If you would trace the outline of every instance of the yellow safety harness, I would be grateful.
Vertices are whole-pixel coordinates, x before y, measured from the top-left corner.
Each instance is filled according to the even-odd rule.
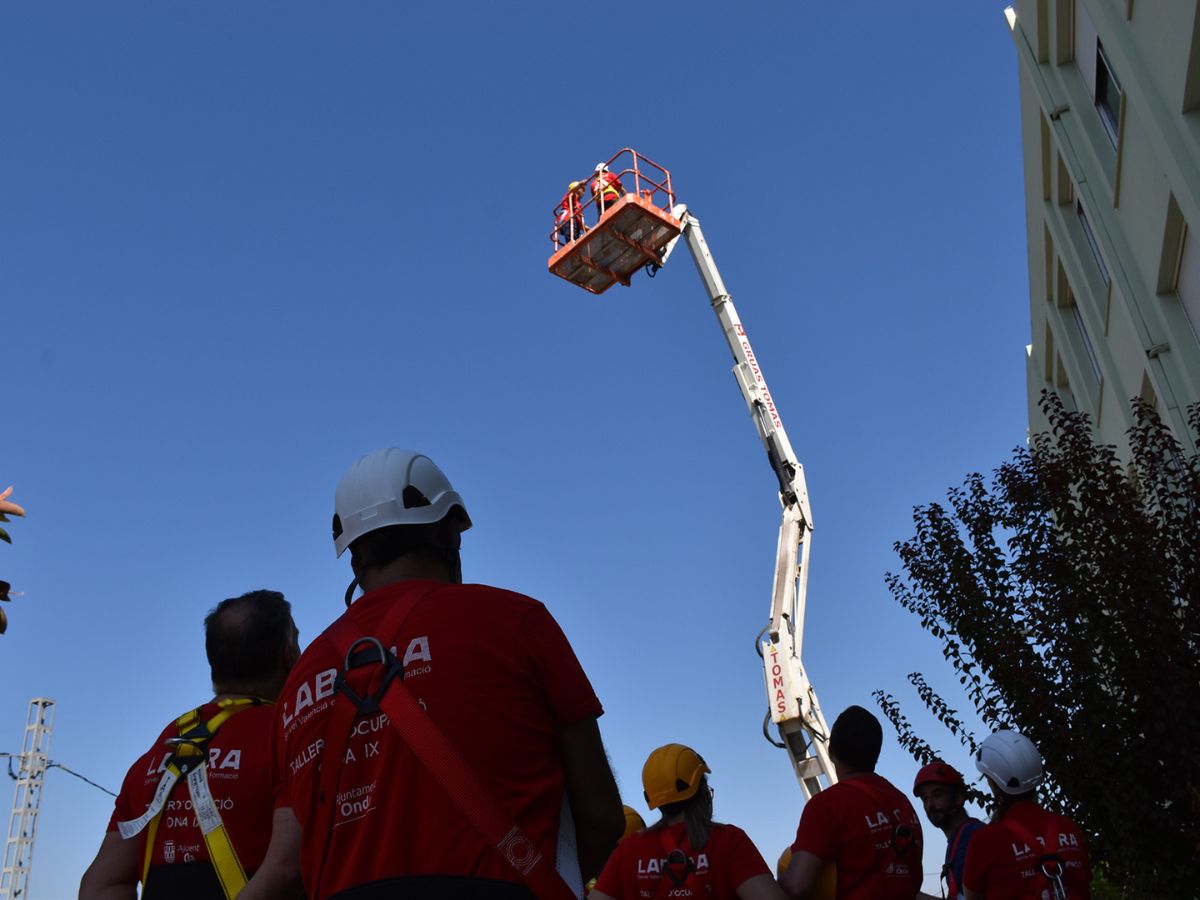
[[[194,813],[205,841],[211,863],[227,900],[233,900],[246,885],[247,877],[235,851],[210,790],[207,779],[208,744],[221,726],[235,714],[252,706],[273,704],[258,697],[218,700],[219,711],[206,721],[200,719],[201,706],[185,714],[176,721],[178,736],[166,741],[176,749],[168,759],[163,776],[147,809],[136,819],[118,823],[118,829],[123,839],[129,839],[148,828],[141,880],[144,887],[147,878],[160,819],[168,798],[178,780],[186,775]]]

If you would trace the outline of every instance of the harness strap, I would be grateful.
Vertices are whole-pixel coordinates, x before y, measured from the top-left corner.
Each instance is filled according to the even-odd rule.
[[[119,822],[118,829],[123,839],[130,839],[146,829],[146,843],[141,874],[142,885],[146,884],[158,829],[164,807],[178,780],[186,775],[194,813],[201,829],[213,867],[227,899],[233,900],[246,884],[247,878],[230,840],[208,785],[206,774],[208,744],[223,724],[235,714],[250,707],[270,703],[259,698],[238,698],[218,701],[219,711],[206,721],[200,719],[201,706],[179,717],[176,722],[178,737],[168,739],[166,743],[176,748],[168,760],[163,776],[147,809],[137,819]]]
[[[686,848],[690,849],[689,840],[685,832],[682,843],[674,841],[670,826],[658,829],[659,845],[665,855],[660,872],[660,880],[655,892],[655,899],[665,897],[671,888],[678,888],[687,886],[691,889],[699,886],[694,884],[689,885],[696,870],[693,859],[689,856]],[[682,877],[677,876],[670,868],[672,863],[677,863],[682,857]],[[667,836],[672,837],[668,848]],[[692,892],[698,895],[698,890]],[[665,883],[669,880],[670,884]]]
[[[953,871],[953,862],[957,856],[958,849],[965,833],[972,820],[968,817],[955,832],[947,854],[947,860],[943,867],[943,874],[951,900],[956,900],[962,889]]]
[[[325,840],[328,854],[337,797],[337,784],[353,722],[358,715],[383,711],[401,738],[480,835],[491,845],[529,888],[542,900],[578,900],[575,894],[539,848],[514,821],[484,785],[460,753],[422,709],[406,687],[392,683],[403,680],[403,668],[384,644],[398,635],[412,610],[426,597],[442,586],[438,585],[407,603],[392,604],[376,631],[386,638],[364,637],[361,627],[354,621],[354,606],[323,634],[346,665],[337,681],[338,688],[327,723],[321,764],[319,801],[314,824]],[[354,666],[357,647],[376,647],[375,659],[366,660],[382,664],[384,675],[372,694],[362,698],[345,681],[346,672]],[[320,874],[314,900],[321,899]]]
[[[248,879],[237,855],[210,791],[206,775],[207,765],[200,765],[188,774],[188,785],[194,812],[206,844],[210,860],[226,898],[235,898],[245,886]]]

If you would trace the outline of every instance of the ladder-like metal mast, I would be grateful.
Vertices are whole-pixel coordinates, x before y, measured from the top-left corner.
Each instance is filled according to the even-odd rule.
[[[802,465],[795,455],[751,344],[707,245],[698,220],[681,203],[671,212],[683,225],[681,237],[685,238],[735,361],[733,371],[778,482],[783,518],[779,532],[770,618],[759,638],[759,652],[762,657],[770,712],[764,722],[764,735],[774,744],[787,749],[806,799],[837,780],[828,751],[828,728],[801,660],[809,558],[813,523]],[[768,721],[775,722],[782,740],[776,741],[769,735]],[[674,244],[664,253],[664,264]]]
[[[45,773],[49,764],[48,752],[53,728],[55,702],[47,698],[34,698],[29,705],[22,748],[14,791],[14,798],[2,869],[0,869],[0,899],[17,900],[28,896],[29,879]]]

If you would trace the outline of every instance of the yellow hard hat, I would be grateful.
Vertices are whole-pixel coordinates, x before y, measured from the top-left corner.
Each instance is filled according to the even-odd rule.
[[[646,823],[637,811],[628,805],[623,806],[625,821],[625,828],[622,836],[622,840],[636,833],[645,829]]]
[[[643,768],[642,777],[646,802],[652,811],[660,806],[686,800],[695,795],[704,774],[712,772],[702,758],[692,749],[682,744],[672,743],[658,748],[650,754]]]
[[[571,181],[568,187],[568,191],[572,192],[583,189],[585,183],[578,181]]]

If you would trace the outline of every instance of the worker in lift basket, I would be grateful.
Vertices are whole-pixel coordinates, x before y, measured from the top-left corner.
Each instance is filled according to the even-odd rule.
[[[1033,896],[1062,900],[1089,900],[1091,872],[1082,830],[1070,819],[1045,810],[1036,803],[1036,787],[1043,779],[1043,761],[1036,747],[1027,737],[1011,730],[999,730],[983,741],[976,750],[976,768],[985,776],[998,805],[992,821],[973,833],[967,852],[963,875],[966,900],[1013,900]]]
[[[595,176],[591,184],[591,195],[597,201],[598,215],[602,216],[605,210],[619,200],[627,192],[618,176],[612,173],[605,163],[598,163],[595,169]]]
[[[585,230],[581,198],[585,187],[584,182],[572,181],[560,204],[556,218],[557,233],[560,246],[565,246],[582,235]]]
[[[279,900],[290,873],[300,871],[308,900],[431,898],[510,900],[577,898],[616,844],[622,829],[621,802],[596,723],[603,709],[562,630],[542,603],[521,594],[462,581],[460,541],[472,524],[464,500],[429,457],[409,450],[389,448],[364,455],[349,468],[335,491],[332,537],[338,556],[349,549],[354,581],[366,592],[303,653],[281,695],[273,735],[279,779],[273,833],[266,861],[239,900]]]
[[[916,813],[905,795],[874,771],[882,746],[882,729],[878,720],[866,709],[851,705],[838,716],[830,731],[828,747],[838,782],[814,795],[805,803],[792,847],[792,859],[780,882],[789,895],[809,898],[829,863],[836,867],[836,900],[914,900],[922,883],[922,833]]]
[[[274,702],[300,653],[289,603],[277,592],[260,590],[222,601],[205,619],[205,641],[215,697],[171,724],[126,774],[107,833],[96,857],[80,881],[79,900],[134,900],[140,880],[143,900],[230,900],[260,865],[266,853],[274,806],[271,758],[268,749]],[[193,810],[211,810],[202,824]]]
[[[784,895],[771,875],[766,862],[745,833],[737,826],[713,822],[713,792],[706,777],[711,771],[699,754],[683,744],[671,743],[652,751],[643,768],[644,795],[650,810],[661,809],[661,820],[623,840],[605,866],[588,900],[639,900],[644,897],[691,897],[709,900],[784,900]]]

